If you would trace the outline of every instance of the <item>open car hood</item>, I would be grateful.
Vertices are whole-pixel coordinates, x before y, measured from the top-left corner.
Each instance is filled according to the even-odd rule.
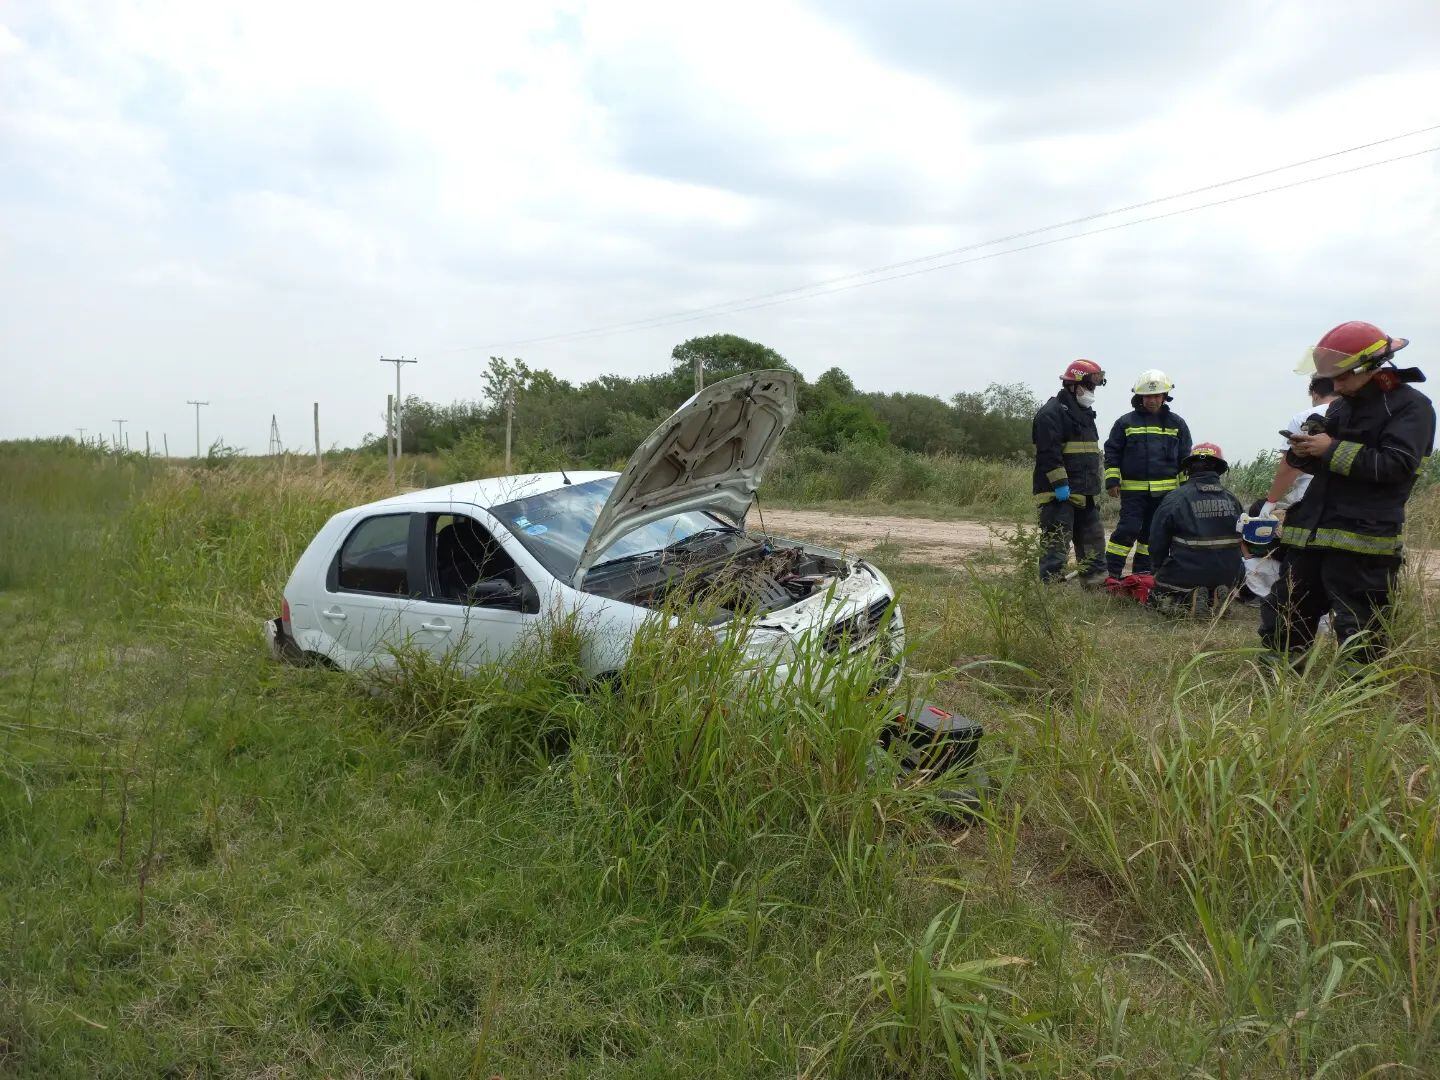
[[[629,532],[660,519],[686,511],[707,510],[742,528],[757,488],[781,438],[796,416],[795,374],[781,370],[765,370],[725,379],[699,391],[646,438],[634,452],[601,510],[577,564],[572,583],[577,589],[589,569],[612,544]]]

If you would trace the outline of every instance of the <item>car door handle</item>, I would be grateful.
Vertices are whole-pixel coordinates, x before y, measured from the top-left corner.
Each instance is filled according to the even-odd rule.
[[[443,622],[434,623],[430,622],[421,623],[421,629],[423,630],[444,633],[450,632],[451,626]]]
[[[338,621],[345,621],[348,617],[345,612],[337,608],[322,611],[321,614],[330,619]]]

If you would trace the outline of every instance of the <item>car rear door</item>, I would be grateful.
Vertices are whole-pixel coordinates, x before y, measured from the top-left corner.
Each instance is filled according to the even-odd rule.
[[[315,622],[334,644],[330,655],[340,666],[351,669],[390,662],[394,649],[405,641],[405,611],[415,600],[424,576],[423,543],[424,514],[378,511],[360,518],[352,525],[328,565],[324,587],[315,615]]]
[[[548,593],[549,576],[523,548],[508,539],[487,514],[477,508],[430,509],[415,534],[423,538],[424,576],[419,596],[408,604],[401,617],[407,639],[438,658],[451,657],[469,668],[506,659],[528,640],[535,640],[542,620],[540,598]]]

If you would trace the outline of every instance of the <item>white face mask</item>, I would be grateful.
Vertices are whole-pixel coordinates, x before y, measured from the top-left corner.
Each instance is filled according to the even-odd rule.
[[[1078,403],[1085,407],[1091,407],[1095,400],[1095,395],[1092,390],[1083,386],[1076,388],[1075,395]]]

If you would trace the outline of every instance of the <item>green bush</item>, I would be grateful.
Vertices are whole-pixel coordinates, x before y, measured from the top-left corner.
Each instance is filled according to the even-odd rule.
[[[989,519],[1028,520],[1033,516],[1029,463],[1005,463],[976,458],[920,455],[890,447],[851,443],[832,453],[813,446],[781,449],[767,475],[762,495],[785,502],[801,504],[840,502],[904,503],[919,511],[928,502],[935,512],[964,513]]]
[[[439,458],[443,471],[444,482],[454,483],[494,476],[503,475],[503,452],[497,454],[494,444],[481,429],[475,428],[465,433],[451,446],[440,451]]]

